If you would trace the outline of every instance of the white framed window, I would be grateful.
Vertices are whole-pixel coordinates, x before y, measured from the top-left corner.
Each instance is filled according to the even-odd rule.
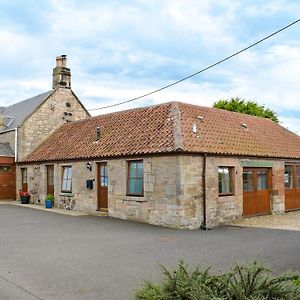
[[[233,195],[234,193],[234,168],[232,167],[224,167],[222,166],[218,168],[218,172],[219,190],[219,195]]]
[[[72,192],[72,166],[63,166],[62,169],[62,186],[61,191],[64,192]]]

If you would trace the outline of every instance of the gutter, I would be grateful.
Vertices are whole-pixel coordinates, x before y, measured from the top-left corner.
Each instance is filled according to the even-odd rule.
[[[203,156],[203,165],[202,180],[203,198],[203,221],[200,227],[200,229],[205,230],[209,230],[209,228],[207,226],[207,207],[206,190],[206,165],[207,153],[204,153]]]
[[[14,131],[18,128],[11,128],[13,129],[4,130],[0,132],[0,134],[8,132]]]

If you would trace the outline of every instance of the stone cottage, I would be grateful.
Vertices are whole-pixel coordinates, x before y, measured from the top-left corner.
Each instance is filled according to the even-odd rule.
[[[42,200],[48,192],[49,175],[54,177],[53,189],[57,206],[68,204],[68,208],[83,211],[107,211],[110,216],[117,218],[135,220],[157,225],[192,229],[213,227],[223,222],[239,218],[265,214],[278,213],[300,208],[300,137],[268,119],[217,109],[175,102],[113,113],[65,124],[60,128],[35,150],[20,162],[21,169],[27,170],[29,178],[29,189],[35,185]],[[22,188],[20,179],[16,187]],[[48,172],[49,168],[53,169],[53,175]]]
[[[53,85],[51,90],[20,102],[4,107],[0,107],[0,199],[16,199],[15,176],[15,163],[23,159],[44,141],[48,136],[65,123],[87,118],[89,114],[71,88],[71,75],[70,70],[67,66],[67,60],[66,55],[61,55],[56,58],[56,66],[53,70]],[[28,190],[27,183],[28,178],[26,169],[18,169],[19,181],[22,180],[22,186],[18,188],[26,191]]]

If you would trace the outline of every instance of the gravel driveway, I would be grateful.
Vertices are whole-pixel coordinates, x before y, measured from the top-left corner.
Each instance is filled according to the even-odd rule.
[[[256,217],[246,218],[229,223],[230,225],[241,226],[252,227],[267,228],[276,229],[289,230],[293,230],[300,231],[300,210],[296,211],[282,214],[274,215],[258,216]]]

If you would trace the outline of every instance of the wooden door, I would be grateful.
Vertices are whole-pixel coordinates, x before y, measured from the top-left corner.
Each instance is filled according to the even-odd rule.
[[[300,209],[300,165],[286,165],[285,168],[284,180],[285,188],[285,210],[288,211],[293,210]]]
[[[16,199],[15,177],[15,164],[1,164],[0,167],[0,200]]]
[[[107,163],[105,162],[101,162],[103,163],[98,163],[98,178],[97,182],[98,182],[97,186],[98,190],[98,210],[107,210],[108,208],[108,191],[107,193],[108,185],[108,176]]]
[[[21,176],[22,192],[28,192],[28,181],[27,172],[27,168],[22,168],[21,171]]]
[[[54,197],[54,166],[52,165],[48,165],[47,167],[46,165],[47,171],[47,194],[53,195]]]
[[[244,168],[243,173],[243,216],[250,216],[261,215],[270,213],[270,203],[271,179],[271,173],[269,169],[265,168]]]

